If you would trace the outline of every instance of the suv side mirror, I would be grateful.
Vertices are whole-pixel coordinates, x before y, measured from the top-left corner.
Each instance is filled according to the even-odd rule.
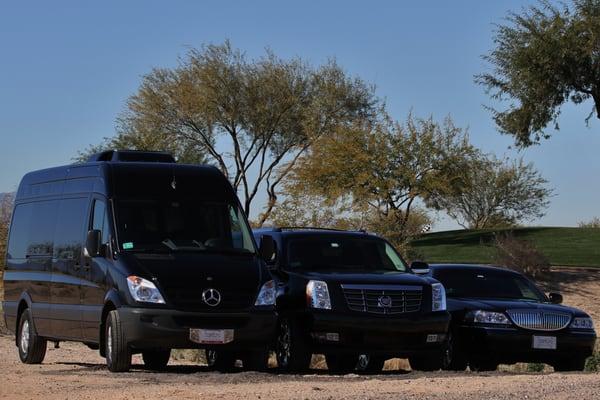
[[[91,257],[96,257],[100,256],[101,246],[101,230],[89,230],[87,234],[85,247],[84,252],[86,256]]]
[[[551,303],[556,304],[561,304],[563,301],[563,297],[560,293],[552,292],[548,295]]]
[[[426,262],[418,261],[413,261],[410,266],[411,270],[416,274],[424,275],[429,273],[430,271],[429,266]]]
[[[276,244],[272,236],[268,235],[263,235],[260,242],[259,253],[261,257],[267,264],[271,264],[274,262],[276,254]]]

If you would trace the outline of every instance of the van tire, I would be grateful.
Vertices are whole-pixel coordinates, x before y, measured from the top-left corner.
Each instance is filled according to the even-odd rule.
[[[131,351],[128,347],[120,318],[119,314],[117,310],[113,310],[108,313],[105,325],[105,349],[107,366],[110,372],[128,372],[131,366]]]
[[[19,328],[17,331],[17,344],[20,358],[23,363],[30,364],[40,364],[44,360],[47,347],[47,340],[37,335],[35,331],[31,314],[29,309],[25,309],[22,313],[19,320]]]
[[[142,351],[142,357],[146,368],[152,370],[158,371],[165,370],[168,363],[170,359],[171,351],[170,349],[164,350],[160,349],[158,350],[148,350]]]

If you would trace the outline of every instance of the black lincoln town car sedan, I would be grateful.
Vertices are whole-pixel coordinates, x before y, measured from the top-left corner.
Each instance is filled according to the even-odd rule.
[[[309,368],[312,353],[324,354],[330,371],[336,373],[350,372],[356,368],[363,372],[376,372],[381,370],[386,359],[396,357],[408,357],[414,369],[431,370],[441,368],[445,346],[445,340],[450,317],[446,310],[444,287],[433,278],[415,275],[390,244],[382,238],[367,233],[314,229],[272,228],[253,231],[262,248],[275,248],[274,257],[270,262],[271,272],[277,282],[276,308],[279,316],[279,330],[275,347],[279,368],[284,371],[301,371]]]
[[[445,368],[463,371],[469,364],[470,370],[495,370],[500,363],[539,362],[550,364],[557,371],[583,370],[586,358],[592,354],[596,338],[593,323],[589,315],[578,309],[561,305],[562,295],[553,292],[547,296],[531,281],[521,274],[510,270],[485,266],[463,265],[431,265],[427,275],[439,280],[446,288],[448,309],[452,316],[445,362]]]

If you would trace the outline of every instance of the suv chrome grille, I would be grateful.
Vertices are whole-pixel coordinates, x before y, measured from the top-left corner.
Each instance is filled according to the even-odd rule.
[[[388,285],[363,285],[343,284],[341,287],[349,309],[355,311],[379,314],[397,314],[415,312],[419,311],[421,307],[422,293],[422,286]]]
[[[566,313],[536,310],[508,310],[507,313],[513,322],[519,327],[532,330],[547,331],[555,331],[565,328],[571,322],[571,315]]]

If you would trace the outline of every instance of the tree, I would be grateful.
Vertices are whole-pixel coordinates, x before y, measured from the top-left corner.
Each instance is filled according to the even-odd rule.
[[[541,217],[549,203],[548,198],[552,194],[552,190],[546,187],[547,182],[535,168],[532,164],[527,164],[521,159],[515,161],[503,160],[481,154],[477,154],[471,161],[467,167],[462,172],[461,178],[455,180],[454,189],[429,199],[429,204],[434,208],[444,210],[463,227],[473,229],[479,229],[492,227],[511,226],[523,221]]]
[[[13,209],[13,205],[14,195],[11,193],[4,193],[0,198],[0,277],[5,268],[5,260],[7,249],[8,236],[12,213]]]
[[[317,139],[341,126],[346,126],[357,120],[371,120],[376,116],[378,104],[373,88],[357,78],[350,78],[333,60],[315,69],[299,59],[282,60],[269,51],[260,59],[250,60],[240,51],[232,48],[228,41],[221,45],[208,45],[199,50],[190,50],[178,67],[170,69],[155,69],[144,77],[138,92],[129,98],[125,112],[119,117],[117,142],[128,144],[140,138],[158,138],[159,143],[171,141],[193,146],[193,153],[205,155],[208,161],[219,167],[239,193],[246,213],[250,213],[252,203],[260,190],[266,190],[268,199],[266,208],[256,223],[260,226],[267,219],[276,202],[278,186],[295,165],[298,159]]]
[[[467,156],[474,151],[465,132],[454,126],[449,118],[442,124],[435,123],[432,119],[416,119],[410,116],[405,124],[383,121],[368,125],[363,124],[337,130],[333,135],[323,136],[299,162],[298,166],[286,180],[286,196],[293,198],[299,194],[321,196],[331,205],[347,202],[361,215],[370,215],[371,226],[379,224],[378,231],[397,244],[402,244],[410,237],[413,212],[434,193],[440,194],[446,191],[464,165]]]
[[[557,120],[562,105],[570,100],[577,105],[589,99],[594,102],[596,116],[600,119],[600,0],[574,0],[571,7],[564,5],[560,9],[545,1],[518,14],[513,12],[509,14],[507,24],[498,27],[494,37],[495,49],[483,58],[493,66],[493,72],[476,76],[476,81],[484,86],[494,99],[512,101],[505,111],[492,110],[496,124],[502,133],[513,135],[518,146],[527,147],[549,136],[544,130],[552,121],[558,130]],[[594,114],[592,110],[586,121]]]

